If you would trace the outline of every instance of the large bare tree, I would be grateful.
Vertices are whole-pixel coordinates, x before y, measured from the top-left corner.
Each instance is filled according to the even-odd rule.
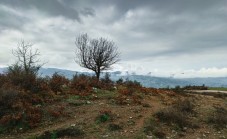
[[[76,57],[75,61],[81,66],[90,70],[94,71],[98,80],[99,80],[100,76],[100,74],[102,71],[110,69],[112,65],[119,61],[119,54],[118,50],[113,41],[110,41],[104,38],[92,39],[89,38],[87,34],[82,34],[77,37],[75,43],[77,47],[76,56]]]

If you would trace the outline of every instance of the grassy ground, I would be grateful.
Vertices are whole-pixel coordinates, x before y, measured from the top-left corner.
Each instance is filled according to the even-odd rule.
[[[223,91],[227,91],[227,88],[221,87],[209,87],[208,90],[214,90]]]

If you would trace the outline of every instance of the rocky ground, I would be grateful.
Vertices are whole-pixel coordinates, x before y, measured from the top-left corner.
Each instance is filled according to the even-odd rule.
[[[59,112],[53,112],[51,116],[45,118],[38,127],[24,131],[24,130],[1,134],[0,138],[15,138],[34,139],[51,138],[49,139],[60,138],[64,139],[75,138],[83,138],[87,139],[98,138],[108,138],[113,139],[117,138],[154,139],[160,138],[173,139],[179,138],[190,139],[223,139],[227,138],[226,110],[227,106],[227,98],[225,97],[210,96],[201,94],[175,93],[171,91],[155,90],[150,89],[144,93],[137,93],[134,95],[127,95],[119,97],[114,91],[107,91],[99,90],[91,96],[93,97],[80,98],[76,95],[60,96],[58,100],[45,106],[38,106],[44,109],[52,109]]]

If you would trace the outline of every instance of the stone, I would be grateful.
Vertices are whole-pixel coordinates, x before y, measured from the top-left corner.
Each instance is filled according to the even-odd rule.
[[[110,136],[108,135],[103,135],[102,137],[106,138]]]
[[[152,139],[154,137],[147,135],[147,137],[146,135],[147,139]]]
[[[183,131],[186,131],[187,129],[187,127],[183,127]]]
[[[71,127],[75,127],[77,125],[75,124],[71,124]]]

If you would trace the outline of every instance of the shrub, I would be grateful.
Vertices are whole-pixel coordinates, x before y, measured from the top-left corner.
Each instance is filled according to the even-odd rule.
[[[42,113],[39,107],[34,106],[33,104],[41,104],[39,103],[43,101],[37,95],[32,93],[21,91],[17,91],[12,89],[10,90],[4,90],[0,89],[0,126],[3,126],[6,131],[8,131],[12,129],[16,129],[21,128],[24,130],[38,126],[42,118]]]
[[[99,87],[106,90],[113,90],[113,85],[114,85],[112,80],[110,78],[110,74],[109,73],[105,73],[104,79],[103,77],[99,83],[100,84]]]
[[[71,81],[70,88],[72,89],[71,92],[76,93],[76,94],[84,96],[89,95],[91,94],[93,89],[92,88],[96,86],[91,86],[95,84],[96,81],[97,83],[97,79],[95,79],[86,75],[82,74],[81,75],[75,74],[77,75],[74,75]]]
[[[111,131],[121,130],[122,128],[120,125],[116,124],[109,124],[108,129]]]
[[[174,108],[170,107],[170,108],[163,109],[159,111],[156,113],[155,114],[156,117],[162,122],[169,124],[175,124],[179,126],[181,128],[185,127],[185,126],[189,125],[189,122],[187,120],[187,116],[181,112]]]
[[[7,82],[7,78],[5,74],[1,74],[0,72],[0,88]]]
[[[111,119],[111,111],[105,110],[98,112],[100,113],[96,118],[96,122],[99,123],[103,123]]]
[[[153,135],[158,138],[163,139],[161,138],[165,138],[166,135],[165,134],[162,130],[162,127],[158,121],[153,118],[149,118],[145,123],[145,125],[143,129],[144,132],[148,135]]]
[[[122,95],[128,96],[133,94],[134,91],[132,89],[124,88],[123,89],[119,89],[118,93],[120,93]]]
[[[57,137],[65,137],[63,136],[77,137],[84,135],[84,132],[80,129],[77,127],[69,127],[69,128],[58,130],[56,132]]]
[[[112,80],[110,78],[110,74],[106,72],[104,76],[105,77],[101,79],[101,82],[109,84],[113,83],[112,82]]]
[[[80,137],[84,135],[84,131],[83,131],[77,127],[71,127],[64,129],[60,129],[52,131],[53,132],[47,131],[42,135],[37,137],[35,138],[37,139],[54,139],[64,137]]]
[[[8,69],[6,73],[7,75],[7,77],[12,85],[18,86],[22,88],[23,89],[27,90],[31,90],[32,88],[35,84],[37,75],[35,75],[37,74],[31,71],[32,72],[25,72],[25,71],[22,67],[17,64],[15,64],[13,65],[8,67]]]
[[[176,103],[173,107],[177,109],[179,111],[185,113],[194,113],[194,106],[195,108],[194,100],[190,99],[184,99],[186,100],[181,100]]]
[[[209,124],[213,124],[215,128],[219,129],[227,127],[227,110],[225,108],[221,107],[216,107],[214,112],[212,112],[214,113],[209,116],[211,117],[208,117],[208,122]]]
[[[119,79],[115,82],[120,85],[124,84],[122,83],[124,82],[122,78]]]
[[[10,112],[10,109],[14,102],[18,99],[19,95],[18,96],[18,91],[11,89],[8,90],[0,89],[0,117],[1,117],[6,114]]]
[[[38,93],[45,92],[49,92],[51,89],[49,85],[50,84],[48,84],[50,79],[47,77],[44,78],[40,77],[38,78],[37,78],[34,84],[31,88],[31,92]]]
[[[114,99],[114,101],[115,103],[120,105],[124,105],[128,104],[127,97],[124,95],[120,95],[118,96]]]
[[[50,78],[50,83],[49,84],[52,91],[57,92],[63,92],[63,87],[62,89],[63,85],[68,85],[69,84],[69,80],[64,77],[65,76],[59,75],[56,71],[52,76],[51,80]]]
[[[186,86],[183,88],[186,90],[208,90],[208,87],[203,84],[202,86],[190,86],[192,85]]]
[[[133,81],[127,80],[123,83],[129,88],[138,88],[142,87],[141,83],[135,80]]]

